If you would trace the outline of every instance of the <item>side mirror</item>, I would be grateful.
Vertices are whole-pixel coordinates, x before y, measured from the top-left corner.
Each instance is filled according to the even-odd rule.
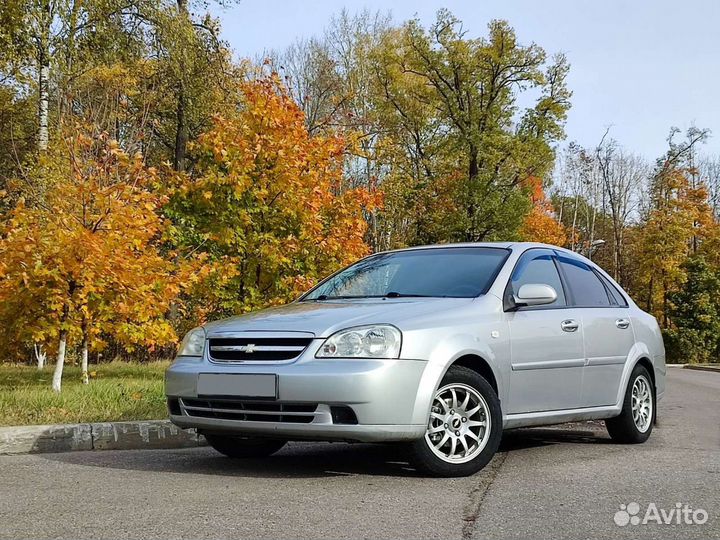
[[[521,286],[518,292],[513,299],[517,306],[533,306],[551,304],[557,300],[557,293],[553,287],[545,284],[526,284]]]

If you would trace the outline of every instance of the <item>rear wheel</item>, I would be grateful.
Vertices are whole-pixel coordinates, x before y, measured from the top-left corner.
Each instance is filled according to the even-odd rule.
[[[266,457],[278,451],[285,445],[287,441],[272,439],[261,439],[242,437],[210,434],[206,434],[205,437],[212,448],[228,457],[241,459]]]
[[[648,370],[643,365],[636,365],[631,374],[625,394],[622,410],[620,415],[605,421],[608,432],[613,440],[620,443],[631,444],[643,443],[648,439],[652,431],[656,413],[655,400],[655,393]]]
[[[502,431],[502,417],[499,399],[490,384],[479,374],[467,368],[459,366],[452,366],[445,375],[434,397],[427,429],[423,438],[410,444],[411,461],[419,471],[435,476],[452,477],[471,475],[483,468],[491,459],[499,447]]]

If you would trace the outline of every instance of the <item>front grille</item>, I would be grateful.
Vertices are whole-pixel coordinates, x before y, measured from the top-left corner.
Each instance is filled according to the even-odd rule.
[[[210,338],[209,343],[209,353],[212,360],[218,362],[276,361],[289,360],[299,357],[311,342],[313,338]]]
[[[268,422],[305,423],[311,423],[315,417],[315,412],[318,407],[318,403],[275,403],[229,400],[206,400],[182,398],[180,401],[183,409],[187,415],[192,417],[215,418],[229,420]]]

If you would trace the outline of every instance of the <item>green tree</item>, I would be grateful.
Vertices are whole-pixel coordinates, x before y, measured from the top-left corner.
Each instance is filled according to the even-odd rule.
[[[73,106],[72,83],[78,75],[110,58],[116,62],[138,48],[137,44],[142,42],[143,35],[131,21],[135,19],[145,0],[14,0],[0,3],[0,68],[5,82],[35,97],[37,117],[36,123],[37,149],[42,152],[47,149],[52,132],[51,120],[58,119]]]
[[[152,146],[151,155],[161,161],[167,156],[177,172],[188,169],[188,145],[204,131],[210,128],[213,114],[232,106],[233,101],[237,102],[238,82],[242,77],[242,70],[232,63],[231,54],[227,46],[219,37],[220,32],[219,21],[207,15],[198,16],[192,13],[187,0],[179,0],[170,2],[161,2],[151,10],[148,16],[151,21],[149,51],[154,63],[155,102],[148,112],[152,117],[154,138],[160,144]]]
[[[687,279],[683,287],[669,294],[669,314],[672,325],[665,333],[669,358],[676,361],[689,362],[718,362],[720,358],[720,299],[720,270],[709,265],[702,256],[689,258],[682,266]]]
[[[389,120],[391,135],[389,145],[397,144],[394,162],[408,161],[408,166],[399,165],[402,171],[415,171],[413,190],[419,193],[419,212],[428,222],[419,233],[423,241],[458,240],[474,241],[515,237],[530,207],[530,198],[522,183],[531,176],[543,177],[550,171],[554,157],[551,142],[563,137],[563,125],[571,96],[564,83],[569,68],[564,57],[558,56],[548,63],[544,50],[534,44],[523,46],[519,44],[512,28],[505,21],[492,21],[487,38],[468,39],[459,20],[444,10],[438,13],[437,21],[426,31],[416,19],[405,24],[399,32],[391,32],[377,53],[378,107]],[[518,112],[518,98],[523,91],[533,88],[539,90],[540,96],[533,107]]]
[[[444,9],[430,28],[424,29],[416,19],[394,28],[386,16],[364,12],[352,17],[344,12],[334,19],[322,38],[295,45],[274,61],[289,81],[291,91],[305,111],[310,131],[341,129],[356,140],[345,162],[345,187],[379,187],[386,195],[383,209],[368,214],[369,231],[368,240],[375,250],[420,243],[517,237],[525,214],[530,211],[530,194],[523,184],[528,177],[546,177],[553,163],[552,143],[563,136],[563,125],[570,95],[564,84],[568,66],[562,55],[550,61],[538,45],[521,46],[509,24],[498,20],[490,24],[487,38],[469,38],[459,21]],[[517,103],[531,90],[537,98],[533,106],[522,109]]]
[[[20,0],[0,3],[0,41],[3,45],[0,54],[0,64],[3,68],[5,79],[12,79],[15,84],[33,87],[35,91],[37,107],[37,148],[41,151],[47,150],[49,133],[49,112],[50,96],[49,92],[51,59],[60,34],[52,24],[65,7],[59,0]]]

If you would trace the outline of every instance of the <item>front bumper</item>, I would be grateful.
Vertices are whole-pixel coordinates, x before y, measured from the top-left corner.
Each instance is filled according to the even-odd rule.
[[[314,419],[309,423],[255,421],[195,416],[183,407],[169,415],[172,422],[182,428],[195,428],[207,432],[226,432],[293,439],[314,440],[391,441],[418,439],[425,433],[429,403],[424,402],[418,389],[427,361],[396,359],[302,359],[290,364],[245,365],[241,364],[224,365],[203,360],[180,357],[166,372],[166,395],[179,401],[208,398],[197,394],[197,379],[199,373],[273,373],[278,375],[278,398],[273,404],[319,404]],[[334,423],[330,414],[322,414],[334,406],[343,406],[351,408],[357,419],[357,424]]]

